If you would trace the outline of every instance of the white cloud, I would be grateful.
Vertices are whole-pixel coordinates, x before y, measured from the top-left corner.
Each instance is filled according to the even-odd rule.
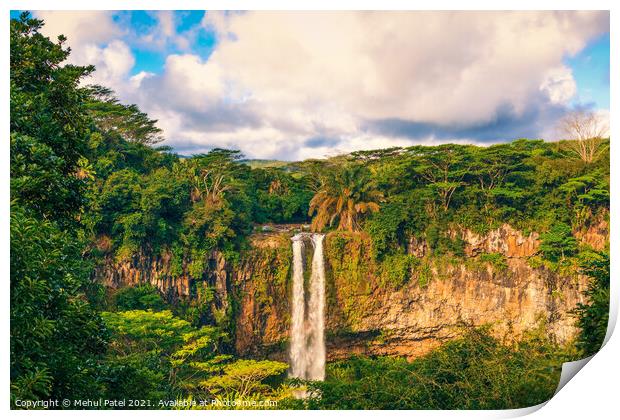
[[[263,157],[298,158],[351,150],[384,147],[416,141],[442,141],[431,134],[420,134],[416,140],[404,134],[388,134],[373,129],[372,121],[396,120],[445,128],[447,133],[466,133],[450,140],[471,141],[469,128],[495,124],[495,120],[511,119],[511,129],[517,136],[542,133],[548,119],[555,118],[576,94],[576,84],[570,69],[563,64],[564,57],[576,54],[594,37],[609,30],[608,12],[290,12],[206,13],[201,26],[218,33],[218,44],[207,61],[191,53],[191,37],[177,34],[173,13],[158,12],[158,25],[146,38],[154,45],[171,42],[188,53],[168,55],[161,74],[138,74],[130,79],[128,72],[133,63],[130,51],[110,41],[104,46],[84,48],[89,59],[100,59],[99,68],[115,89],[121,88],[125,99],[136,103],[159,120],[169,143],[185,153],[215,146],[240,148],[250,156]],[[91,34],[90,44],[103,41],[104,36]],[[84,25],[73,24],[73,33],[83,32]],[[307,143],[312,138],[332,139],[328,142]],[[514,120],[529,130],[518,135],[519,128]]]
[[[105,85],[121,93],[127,90],[127,81],[129,73],[135,62],[133,54],[129,46],[120,38],[128,32],[122,28],[113,20],[113,11],[77,11],[73,12],[59,11],[38,11],[33,14],[38,18],[42,19],[46,22],[42,29],[43,34],[53,39],[62,34],[67,37],[67,44],[72,50],[67,62],[78,65],[94,65],[96,70],[85,82]]]
[[[573,77],[571,69],[564,66],[561,67],[553,68],[548,71],[540,87],[541,91],[545,92],[551,102],[555,104],[565,104],[572,98],[573,98],[577,91],[576,83]]]
[[[148,33],[144,34],[139,37],[139,42],[142,47],[150,49],[156,49],[163,50],[168,44],[172,44],[181,50],[187,50],[191,47],[190,38],[194,36],[193,32],[182,34],[178,33],[176,28],[177,24],[174,11],[165,10],[153,12],[153,15],[158,22]]]
[[[503,12],[320,13],[259,12],[227,15],[228,25],[217,24],[235,35],[234,39],[224,38],[212,58],[235,81],[252,92],[258,100],[284,108],[313,106],[327,104],[362,118],[399,118],[447,124],[468,124],[492,119],[499,105],[510,104],[518,114],[525,109],[544,81],[550,68],[557,68],[565,55],[578,52],[593,35],[605,30],[603,15],[595,13]]]
[[[42,29],[42,33],[52,39],[56,39],[58,35],[63,34],[68,38],[68,43],[72,48],[77,48],[83,45],[105,43],[116,37],[120,37],[125,32],[113,21],[113,12],[109,11],[35,11],[34,16],[45,21],[45,25]]]
[[[88,83],[95,83],[109,86],[116,89],[121,89],[128,77],[130,71],[134,65],[135,60],[131,51],[127,44],[119,40],[114,40],[102,48],[92,44],[83,45],[79,58],[80,64],[93,64],[96,68],[96,72],[88,79]]]
[[[134,89],[139,89],[143,81],[144,80],[150,77],[156,76],[155,75],[155,73],[143,71],[142,71],[129,78],[131,86]]]
[[[203,21],[205,27],[217,30],[220,36],[216,50],[206,63],[190,56],[170,58],[158,87],[165,90],[180,110],[190,107],[198,111],[194,118],[182,116],[184,123],[171,138],[196,148],[201,144],[234,145],[255,156],[305,157],[309,153],[327,153],[336,149],[345,151],[410,143],[411,139],[396,136],[387,138],[376,133],[366,133],[360,127],[368,120],[397,119],[454,127],[478,126],[492,122],[506,109],[518,119],[533,109],[542,109],[538,114],[552,115],[543,108],[565,105],[575,94],[576,86],[571,71],[563,63],[563,59],[580,51],[590,39],[608,29],[608,14],[595,12],[383,12],[339,13],[252,12],[248,13],[207,13]],[[199,125],[200,115],[211,115],[221,109],[223,99],[235,103],[238,112],[253,114],[259,122],[245,125],[243,121],[232,117],[229,124]],[[337,146],[306,148],[302,142],[315,135],[341,139]]]

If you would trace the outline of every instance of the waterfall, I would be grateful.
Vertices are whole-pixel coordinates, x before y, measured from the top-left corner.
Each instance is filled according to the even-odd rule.
[[[323,380],[325,375],[325,363],[326,355],[324,333],[325,292],[325,274],[323,256],[323,234],[315,234],[311,236],[314,251],[312,260],[308,302],[306,314],[306,305],[303,268],[304,246],[303,240],[308,234],[299,234],[292,237],[293,257],[293,282],[291,314],[290,363],[290,376],[303,379],[316,380]]]
[[[323,380],[325,372],[325,356],[324,323],[325,289],[325,280],[323,256],[323,243],[324,235],[318,234],[312,235],[312,241],[314,248],[310,286],[310,296],[308,308],[309,313],[308,315],[310,331],[308,355],[309,357],[307,371],[308,379],[313,380]]]
[[[293,291],[291,325],[291,347],[290,351],[291,367],[291,377],[304,377],[306,369],[305,341],[304,326],[304,309],[305,305],[304,290],[303,263],[303,257],[304,245],[301,237],[297,236],[292,238],[293,244]]]

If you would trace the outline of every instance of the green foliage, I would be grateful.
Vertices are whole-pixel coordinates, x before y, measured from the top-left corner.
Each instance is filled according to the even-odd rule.
[[[366,222],[364,228],[367,233],[371,236],[373,244],[373,255],[380,259],[383,255],[392,251],[396,251],[406,249],[409,234],[423,230],[423,226],[428,222],[426,213],[421,202],[411,195],[400,194],[389,198],[386,203],[382,205],[381,211],[373,214]]]
[[[70,235],[60,230],[54,222],[38,219],[14,204],[11,208],[11,262],[10,271],[11,303],[10,308],[11,330],[11,399],[82,398],[97,395],[97,359],[105,351],[106,334],[99,316],[94,312],[83,291],[90,281],[89,273],[92,266],[83,260],[81,253],[82,245]]]
[[[575,216],[572,224],[578,227],[587,226],[588,222],[592,221],[596,209],[605,208],[609,208],[609,175],[602,170],[598,169],[591,173],[570,179],[559,187],[558,191],[564,194],[568,207],[571,208]]]
[[[10,84],[11,176],[11,198],[40,216],[57,221],[64,225],[73,224],[76,213],[84,204],[82,192],[86,183],[76,175],[79,160],[86,148],[86,140],[88,133],[88,121],[83,102],[87,96],[86,90],[79,87],[80,81],[94,70],[92,66],[82,67],[70,65],[59,66],[69,56],[69,50],[64,48],[64,37],[55,43],[42,35],[39,31],[43,25],[42,21],[30,18],[29,13],[23,13],[19,19],[12,19],[10,26]]]
[[[252,253],[250,259],[245,262],[246,266],[252,267],[252,283],[255,285],[252,290],[247,290],[246,293],[250,293],[254,298],[257,306],[257,311],[261,320],[266,320],[275,311],[278,318],[284,323],[288,322],[288,308],[286,301],[289,290],[288,286],[291,275],[292,252],[289,237],[285,236],[278,238],[280,241],[279,246],[272,248],[255,249]]]
[[[273,222],[277,223],[296,222],[306,222],[309,204],[313,194],[306,185],[306,180],[302,178],[298,179],[281,169],[270,168],[262,170],[254,170],[253,174],[256,184],[257,211],[255,217],[258,222]]]
[[[332,232],[326,236],[325,245],[325,263],[329,270],[326,274],[328,281],[326,288],[328,307],[335,304],[336,295],[341,303],[337,309],[342,311],[344,319],[349,326],[353,326],[360,320],[362,312],[370,297],[372,289],[371,278],[372,274],[379,272],[372,257],[370,237],[362,232]]]
[[[219,354],[220,341],[225,337],[216,327],[192,327],[190,323],[174,316],[169,310],[159,312],[134,310],[122,312],[104,312],[103,316],[112,333],[110,348],[104,368],[106,373],[105,382],[109,393],[120,398],[135,398],[151,400],[155,402],[159,399],[174,399],[181,395],[194,395],[204,399],[216,398],[234,392],[237,398],[262,398],[274,393],[274,387],[282,381],[281,377],[288,367],[285,363],[271,361],[233,360],[231,356]]]
[[[426,287],[431,280],[433,276],[431,265],[427,262],[423,262],[420,266],[417,274],[418,278],[418,282],[419,286],[423,288]]]
[[[431,242],[439,241],[440,253],[451,252],[444,234],[447,225],[470,229],[481,234],[506,222],[522,230],[545,232],[558,222],[567,223],[573,221],[573,228],[578,229],[597,219],[602,209],[608,208],[609,160],[603,155],[592,164],[586,165],[565,156],[554,144],[536,140],[518,140],[513,142],[480,148],[469,146],[445,145],[434,147],[419,146],[367,152],[356,152],[349,156],[349,160],[368,167],[385,199],[380,212],[373,214],[366,223],[365,228],[374,239],[377,257],[406,245],[405,240],[410,236],[419,236],[426,231]]]
[[[572,236],[571,227],[564,223],[557,223],[547,232],[540,236],[541,242],[540,251],[546,259],[553,262],[557,262],[563,258],[573,256],[577,251],[577,240]]]
[[[412,276],[412,271],[419,267],[421,263],[420,263],[419,259],[412,255],[400,254],[393,254],[385,257],[381,265],[382,270],[381,274],[381,278],[384,285],[397,289],[401,287],[409,281]]]
[[[174,277],[180,277],[183,273],[183,249],[177,245],[172,249],[171,254],[170,271],[170,275]]]
[[[328,365],[326,381],[307,384],[311,397],[306,400],[286,402],[292,408],[329,409],[502,409],[528,407],[547,401],[553,394],[559,381],[561,366],[572,355],[561,350],[545,338],[536,333],[513,345],[503,345],[482,328],[467,331],[463,338],[452,341],[425,356],[410,362],[400,358],[383,357],[375,359],[357,357]]]
[[[288,364],[280,362],[267,360],[258,361],[254,360],[239,360],[235,362],[223,365],[219,369],[219,375],[211,377],[201,383],[201,386],[213,393],[223,392],[226,393],[233,393],[238,398],[243,399],[253,395],[259,394],[263,395],[269,392],[270,386],[263,383],[267,378],[280,377],[285,373],[288,368]]]
[[[493,267],[499,271],[504,271],[508,269],[508,264],[505,255],[498,253],[482,253],[479,257],[480,262],[490,263]]]
[[[425,236],[428,245],[431,251],[431,254],[435,256],[441,256],[447,254],[460,257],[464,257],[464,242],[461,238],[450,236],[447,231],[440,229],[439,225],[433,224],[426,229]]]
[[[43,23],[25,13],[10,22],[11,200],[10,316],[11,322],[11,399],[85,398],[97,396],[100,390],[98,380],[98,361],[105,348],[106,333],[101,320],[89,301],[98,290],[90,281],[91,261],[83,258],[84,243],[80,240],[78,220],[85,200],[83,192],[89,177],[85,176],[83,154],[86,149],[88,134],[88,119],[84,109],[85,89],[79,87],[81,80],[92,71],[93,67],[61,66],[70,52],[63,47],[64,37],[55,44],[39,32]]]
[[[89,86],[89,95],[91,100],[87,105],[88,111],[97,126],[103,131],[110,133],[115,133],[128,141],[148,145],[157,143],[163,140],[161,135],[162,130],[156,126],[157,121],[149,119],[148,115],[140,111],[136,105],[127,105],[121,104],[110,89],[102,86]]]
[[[586,295],[589,301],[585,304],[578,304],[576,311],[578,317],[577,326],[581,329],[576,344],[584,357],[592,355],[598,351],[602,345],[607,330],[609,315],[610,287],[610,256],[608,252],[589,252],[581,256],[580,264],[582,273],[590,277],[590,282],[586,291]]]
[[[208,286],[207,282],[200,281],[191,283],[190,298],[186,301],[180,302],[175,306],[176,313],[184,319],[188,321],[194,326],[198,326],[210,324],[221,326],[225,323],[225,319],[221,318],[222,314],[215,313],[215,308],[213,305],[215,298],[214,288]]]
[[[103,381],[108,393],[115,397],[124,399],[131,398],[154,400],[170,397],[185,387],[193,374],[191,364],[195,361],[214,357],[222,335],[217,329],[210,327],[194,328],[186,321],[173,316],[171,311],[132,310],[121,312],[103,312],[102,315],[112,335],[108,353],[104,366],[105,375]]]
[[[147,284],[134,287],[129,286],[121,289],[115,293],[114,298],[115,307],[120,311],[135,310],[145,310],[147,309],[160,310],[164,309],[166,305],[158,290],[152,285]]]
[[[119,349],[123,354],[152,350],[156,350],[168,354],[173,353],[172,348],[181,344],[183,335],[192,331],[191,325],[186,321],[174,317],[170,311],[131,310],[120,312],[103,312],[102,315],[108,327],[113,331]]]
[[[379,211],[379,204],[383,199],[383,194],[376,189],[370,172],[366,167],[359,165],[348,165],[341,167],[333,168],[325,173],[321,178],[321,187],[315,194],[310,202],[309,216],[315,214],[312,223],[312,231],[321,231],[328,226],[332,226],[338,219],[338,230],[356,231],[361,229],[360,221],[366,216]]]

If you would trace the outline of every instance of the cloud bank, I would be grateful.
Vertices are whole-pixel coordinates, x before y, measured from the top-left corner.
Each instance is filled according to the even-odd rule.
[[[236,147],[252,158],[302,159],[358,150],[424,143],[433,144],[447,141],[481,143],[504,141],[521,137],[552,137],[555,122],[563,115],[578,90],[572,72],[563,60],[581,51],[589,41],[610,30],[608,12],[284,12],[206,13],[197,29],[214,32],[218,43],[206,60],[192,50],[190,39],[177,34],[172,15],[161,11],[156,28],[148,34],[134,34],[109,12],[47,12],[36,14],[47,21],[46,32],[69,36],[74,62],[95,64],[98,69],[93,81],[113,87],[125,101],[134,102],[159,121],[169,144],[182,154],[204,152],[213,147]],[[156,48],[173,41],[185,52],[168,54],[161,72],[130,74],[135,61],[132,51],[132,39]]]

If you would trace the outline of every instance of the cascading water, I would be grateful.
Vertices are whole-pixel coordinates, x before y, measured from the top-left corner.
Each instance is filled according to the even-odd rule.
[[[325,274],[323,256],[323,241],[325,234],[313,234],[311,237],[314,250],[309,288],[309,299],[306,313],[303,265],[304,246],[303,240],[308,234],[299,234],[292,237],[293,247],[293,292],[291,313],[290,377],[313,380],[323,380],[325,375],[325,363],[326,355],[324,333],[325,292]]]
[[[314,380],[323,380],[325,373],[325,352],[324,329],[325,284],[325,278],[323,256],[323,243],[324,235],[316,234],[312,236],[314,249],[310,287],[310,296],[308,308],[308,317],[310,330],[308,352],[307,379]]]
[[[303,238],[297,235],[292,238],[293,244],[293,290],[291,322],[290,373],[290,377],[305,378],[306,366],[306,356],[305,352],[306,342],[306,338],[304,332],[304,312],[305,306],[304,287],[303,264],[303,253],[304,249]]]

